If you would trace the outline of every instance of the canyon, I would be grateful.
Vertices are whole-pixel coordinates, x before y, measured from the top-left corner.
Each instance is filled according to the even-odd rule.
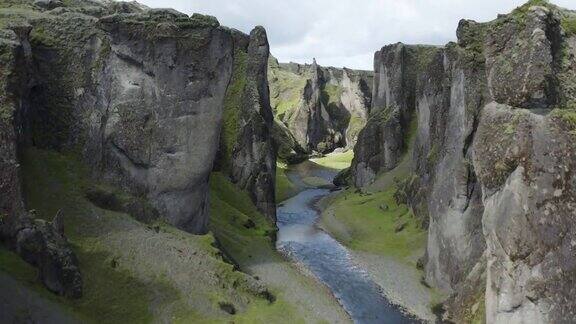
[[[271,55],[266,29],[258,25],[248,34],[221,25],[215,17],[198,14],[189,16],[171,9],[152,9],[137,3],[102,0],[4,0],[0,5],[0,280],[0,321],[79,322],[283,322],[288,316],[299,322],[335,322],[429,321],[467,323],[567,323],[576,320],[576,176],[576,12],[541,0],[533,0],[488,23],[462,19],[457,27],[457,41],[442,46],[391,44],[374,53],[374,72],[296,63],[281,63]],[[347,277],[353,288],[336,283]]]

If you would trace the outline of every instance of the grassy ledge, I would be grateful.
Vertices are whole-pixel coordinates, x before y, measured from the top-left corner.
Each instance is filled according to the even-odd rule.
[[[333,216],[336,221],[344,225],[345,231],[333,229],[329,222],[323,221],[322,225],[326,227],[338,240],[353,250],[381,255],[392,256],[407,262],[414,262],[414,251],[420,252],[425,245],[426,237],[426,231],[422,229],[418,221],[406,205],[398,205],[394,199],[395,187],[388,190],[371,194],[358,193],[349,189],[329,199],[330,206],[328,210]]]
[[[288,166],[284,163],[278,162],[276,169],[276,202],[278,203],[286,200],[292,197],[298,193],[298,189],[289,179],[286,174]]]
[[[328,154],[323,157],[319,158],[314,158],[310,160],[315,163],[325,167],[337,170],[342,170],[346,168],[350,167],[354,154],[353,150],[349,150],[341,153],[332,153]]]

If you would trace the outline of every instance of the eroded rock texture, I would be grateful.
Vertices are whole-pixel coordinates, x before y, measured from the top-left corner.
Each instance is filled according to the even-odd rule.
[[[264,30],[257,28],[251,37],[220,26],[215,18],[196,14],[190,17],[172,10],[147,9],[136,4],[113,3],[106,5],[60,7],[30,20],[34,84],[30,90],[31,103],[25,118],[25,137],[27,143],[42,147],[79,150],[96,176],[120,187],[136,197],[145,197],[163,218],[179,228],[198,234],[207,232],[208,212],[208,180],[219,146],[223,121],[234,123],[234,147],[227,153],[231,160],[230,176],[243,188],[249,191],[258,207],[273,219],[273,180],[275,157],[269,134],[272,121],[266,81],[268,47]],[[238,82],[242,83],[239,98],[238,118],[231,121],[224,116],[230,92],[234,92]],[[232,83],[233,72],[239,76]]]
[[[51,225],[29,219],[22,201],[18,171],[18,150],[32,146],[69,152],[80,156],[95,178],[121,189],[141,205],[123,201],[112,208],[128,212],[141,221],[157,216],[182,229],[195,234],[207,233],[209,178],[222,140],[235,144],[226,147],[227,174],[241,187],[249,192],[257,207],[271,219],[275,220],[274,195],[275,154],[270,134],[273,122],[267,83],[268,42],[263,27],[256,28],[249,36],[221,26],[215,18],[196,14],[189,16],[170,9],[150,9],[136,3],[82,0],[60,1],[24,1],[5,4],[14,8],[0,18],[0,48],[2,65],[0,71],[0,154],[0,210],[3,239],[29,262],[38,266],[45,284],[53,291],[74,297],[79,294],[61,278],[76,278],[65,270],[77,271],[76,261],[63,236],[51,230]],[[100,193],[86,192],[107,208],[110,202]],[[235,114],[229,119],[230,106]]]
[[[338,148],[351,148],[355,144],[360,130],[365,125],[370,101],[370,96],[372,81],[372,72],[321,67],[315,62],[310,65],[302,65],[294,63],[280,64],[275,60],[271,58],[269,68],[272,102],[273,109],[278,123],[282,123],[288,129],[298,145],[290,146],[282,142],[282,138],[276,139],[284,152],[292,152],[291,157],[297,160],[301,150],[308,152],[328,153]],[[279,131],[284,127],[278,126]]]
[[[483,217],[483,229],[487,244],[487,269],[486,306],[488,323],[568,323],[576,318],[576,310],[573,297],[576,292],[576,226],[576,178],[573,174],[576,164],[576,145],[574,139],[574,124],[566,121],[562,114],[553,113],[545,117],[515,109],[509,106],[492,103],[484,108],[477,135],[474,141],[474,161],[479,179],[483,186],[485,210]]]
[[[32,56],[29,40],[31,25],[19,23],[0,31],[0,196],[0,240],[17,253],[26,261],[39,269],[39,279],[47,288],[57,294],[72,298],[82,297],[82,280],[77,259],[64,235],[62,220],[58,216],[52,224],[32,218],[25,210],[21,192],[18,156],[18,145],[22,138],[24,113],[28,106],[29,85],[33,82],[29,72]]]
[[[438,49],[434,47],[424,46],[412,46],[399,43],[387,46],[376,52],[374,59],[374,78],[372,100],[369,117],[365,127],[360,133],[354,150],[355,156],[352,166],[355,185],[360,187],[370,184],[379,172],[388,171],[397,166],[407,147],[407,136],[415,106],[415,97],[417,73],[431,58]]]
[[[573,170],[574,166],[575,94],[575,32],[570,27],[576,19],[575,13],[544,2],[533,1],[487,24],[463,20],[458,27],[458,42],[430,52],[425,64],[405,60],[406,47],[392,44],[376,54],[375,66],[376,72],[372,115],[376,116],[379,107],[401,107],[384,114],[385,126],[376,127],[369,121],[358,142],[352,172],[357,186],[365,186],[380,172],[393,168],[398,162],[398,152],[407,133],[401,120],[411,119],[406,106],[406,93],[413,92],[418,128],[412,157],[414,176],[408,200],[416,215],[428,221],[428,238],[425,261],[425,278],[430,283],[451,295],[446,304],[445,318],[457,322],[466,322],[485,317],[487,323],[566,323],[576,319],[574,299],[569,297],[576,289],[576,270],[573,260],[576,253],[573,230],[576,213]],[[412,70],[418,76],[406,86],[401,71]],[[371,138],[382,135],[378,142]],[[364,142],[363,133],[370,134]]]
[[[222,132],[221,149],[219,162],[231,177],[232,181],[236,183],[243,189],[247,190],[252,200],[260,211],[272,221],[276,221],[275,188],[276,149],[272,138],[274,123],[270,102],[267,75],[269,48],[266,32],[263,27],[256,27],[249,36],[234,31],[234,74],[228,89],[225,100],[224,125]]]

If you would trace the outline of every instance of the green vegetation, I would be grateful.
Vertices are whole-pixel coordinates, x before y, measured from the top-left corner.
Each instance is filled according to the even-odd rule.
[[[566,35],[570,37],[576,35],[576,15],[570,15],[572,16],[567,16],[562,18],[561,23],[562,27],[566,33]]]
[[[570,107],[567,109],[554,109],[551,114],[552,117],[559,120],[565,125],[567,129],[572,135],[576,136],[576,108]]]
[[[117,191],[88,178],[86,169],[73,155],[35,149],[29,149],[24,152],[23,161],[24,188],[29,208],[35,209],[38,216],[49,220],[61,209],[64,216],[66,234],[80,262],[84,283],[84,296],[78,300],[69,300],[51,295],[35,280],[35,270],[9,252],[0,250],[0,269],[35,290],[44,291],[48,297],[87,321],[107,323],[128,322],[149,323],[168,318],[176,322],[224,322],[230,317],[220,309],[219,303],[232,303],[236,308],[235,322],[251,322],[256,318],[266,321],[273,321],[287,314],[294,318],[298,318],[291,306],[280,298],[270,304],[270,295],[254,284],[254,280],[224,261],[228,254],[236,261],[246,262],[263,249],[273,255],[273,246],[270,240],[273,228],[256,209],[248,197],[219,173],[213,176],[211,186],[212,228],[225,252],[224,259],[212,235],[194,236],[160,222],[147,225],[136,221],[127,214],[97,207],[84,197],[87,188],[97,188],[106,192]],[[118,197],[128,197],[127,194],[118,193]]]
[[[522,27],[525,27],[527,17],[530,7],[535,6],[541,6],[549,8],[553,6],[548,0],[529,0],[529,1],[513,10],[510,15],[511,18]]]
[[[113,269],[110,265],[111,258],[97,238],[82,231],[83,227],[90,226],[86,213],[90,211],[90,204],[83,198],[82,189],[88,184],[83,167],[71,156],[48,151],[32,149],[24,153],[24,186],[29,207],[36,210],[40,217],[50,220],[61,208],[65,216],[66,234],[71,242],[80,262],[84,281],[84,296],[78,300],[62,300],[60,301],[77,312],[94,321],[110,323],[119,322],[124,319],[142,322],[152,321],[152,314],[148,307],[156,289],[163,290],[167,297],[172,291],[158,287],[153,289],[154,284],[146,284],[135,278],[127,271],[119,269]],[[104,211],[102,217],[119,217],[115,213]]]
[[[392,256],[407,261],[415,251],[421,250],[424,246],[426,238],[426,231],[422,229],[419,222],[406,205],[398,205],[394,199],[395,187],[388,190],[371,194],[363,194],[348,190],[332,199],[329,211],[333,212],[333,217],[345,226],[347,233],[333,232],[337,239],[352,249],[376,254]]]
[[[413,253],[418,253],[425,246],[426,232],[422,227],[419,219],[417,219],[406,205],[397,201],[398,186],[407,181],[412,177],[410,173],[411,150],[415,141],[417,130],[417,119],[413,117],[405,139],[407,143],[401,163],[394,169],[388,172],[380,174],[373,184],[363,189],[364,193],[352,188],[332,197],[326,202],[331,205],[324,214],[323,223],[337,239],[352,249],[355,250],[396,257],[403,260],[412,262]],[[326,220],[327,217],[332,217],[344,226],[330,226],[330,221]],[[384,114],[389,109],[382,109],[378,114]],[[385,116],[380,115],[379,119]],[[351,154],[348,158],[352,158]],[[344,232],[341,228],[345,228]]]
[[[328,107],[332,104],[336,104],[340,103],[340,99],[343,91],[343,88],[337,85],[331,84],[326,84],[321,91],[321,99],[327,108]]]
[[[438,160],[440,156],[440,149],[438,145],[437,144],[433,144],[433,145],[429,151],[427,157],[427,161],[430,166],[431,166],[435,165]]]
[[[424,71],[429,66],[433,59],[435,54],[439,52],[439,47],[435,46],[420,45],[416,45],[414,48],[416,64],[416,71]],[[408,47],[410,51],[412,47]]]
[[[229,167],[230,162],[229,160],[232,155],[233,150],[238,138],[240,116],[242,108],[242,99],[244,95],[247,82],[246,76],[247,60],[247,54],[240,49],[236,49],[234,57],[234,65],[232,78],[225,97],[223,123],[221,135],[221,146],[223,159],[223,163],[225,168]]]
[[[331,153],[324,156],[325,157],[311,159],[311,161],[322,166],[329,168],[338,170],[342,170],[350,167],[354,154],[353,150],[349,150],[341,153]]]
[[[211,177],[211,202],[210,206],[211,216],[211,229],[222,246],[224,251],[238,263],[241,268],[255,262],[282,262],[273,249],[273,243],[270,238],[275,231],[264,216],[260,214],[252,203],[247,194],[234,185],[222,173],[213,173]],[[297,313],[295,308],[284,300],[280,291],[272,291],[271,294],[275,300],[271,303],[264,300],[255,301],[246,312],[234,317],[234,323],[267,323],[282,322],[289,318],[296,323],[303,322],[302,315]]]
[[[366,120],[360,116],[353,114],[350,118],[348,125],[347,131],[346,132],[347,138],[357,138],[362,129],[366,126]]]
[[[289,180],[286,174],[287,169],[287,165],[278,161],[276,169],[276,202],[278,203],[288,199],[293,196],[297,194],[298,190],[294,184]]]
[[[293,112],[298,108],[304,88],[306,84],[306,78],[289,71],[283,70],[271,63],[269,65],[269,79],[271,104],[274,114],[278,119],[283,120],[289,119]]]
[[[0,271],[14,275],[13,278],[19,281],[24,282],[30,285],[34,285],[38,284],[38,276],[37,271],[35,268],[24,261],[16,254],[6,249],[0,245]]]

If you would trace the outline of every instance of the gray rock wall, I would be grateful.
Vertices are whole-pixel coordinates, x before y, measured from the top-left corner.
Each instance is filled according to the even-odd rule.
[[[22,196],[19,157],[19,147],[26,139],[24,132],[26,128],[26,112],[29,108],[29,88],[35,81],[32,73],[32,54],[29,39],[29,34],[32,27],[26,23],[20,22],[0,30],[0,62],[2,67],[0,71],[0,230],[0,241],[19,255],[27,262],[38,268],[40,281],[52,292],[71,298],[78,298],[82,296],[82,280],[77,259],[64,235],[62,220],[57,215],[53,223],[35,219],[26,211]]]
[[[576,195],[573,190],[574,140],[575,75],[574,34],[563,27],[576,17],[575,13],[551,5],[535,6],[529,3],[491,22],[482,24],[466,20],[461,21],[457,31],[458,41],[433,52],[426,64],[408,63],[402,59],[402,45],[392,45],[377,53],[372,116],[384,116],[385,123],[368,122],[355,149],[356,155],[352,171],[357,187],[371,182],[378,173],[393,168],[398,160],[398,150],[406,133],[402,126],[402,111],[408,111],[405,94],[415,91],[414,104],[417,113],[418,127],[412,158],[416,179],[408,200],[416,215],[429,220],[425,267],[425,280],[451,295],[445,304],[445,318],[457,322],[468,322],[485,317],[487,323],[566,323],[574,320],[576,305],[570,296],[576,289],[576,269],[572,261],[576,252],[573,236]],[[405,85],[402,70],[415,70],[417,81]],[[388,112],[378,114],[380,106],[389,108]],[[486,311],[483,315],[479,304],[485,301]]]
[[[271,76],[270,81],[272,92],[272,102],[278,122],[283,123],[298,143],[298,147],[292,147],[293,152],[298,152],[301,148],[308,152],[328,153],[338,148],[352,148],[356,142],[359,133],[365,124],[371,99],[372,72],[319,66],[315,61],[310,65],[302,65],[295,63],[278,63],[275,59],[270,62],[269,69]],[[292,157],[298,158],[297,154]]]
[[[276,153],[272,138],[274,121],[270,102],[267,75],[269,48],[266,32],[263,27],[256,27],[250,34],[246,50],[247,56],[245,79],[246,83],[239,107],[238,133],[230,160],[232,180],[242,188],[247,190],[258,209],[274,223],[276,219],[275,188],[276,162]]]
[[[466,276],[474,266],[484,251],[485,245],[481,229],[483,206],[481,200],[481,189],[475,178],[471,158],[470,138],[475,130],[477,117],[483,103],[483,85],[475,67],[470,67],[467,61],[461,57],[460,50],[454,43],[438,53],[420,79],[420,88],[417,96],[418,130],[414,152],[415,172],[419,178],[420,190],[419,195],[423,195],[424,205],[429,218],[429,231],[427,248],[426,279],[430,282],[446,291],[452,291]]]
[[[203,233],[207,232],[208,212],[208,180],[218,147],[222,119],[224,98],[232,71],[232,52],[233,46],[231,34],[219,27],[207,25],[179,25],[163,17],[166,21],[144,30],[139,24],[133,24],[129,15],[122,14],[99,19],[99,25],[104,32],[102,40],[95,39],[93,51],[102,53],[101,43],[109,42],[110,50],[102,62],[96,87],[87,91],[77,100],[76,107],[85,111],[88,116],[83,121],[90,130],[85,153],[101,158],[93,167],[108,180],[138,195],[145,195],[164,218],[174,225],[193,233]]]
[[[359,134],[358,143],[355,147],[355,156],[352,164],[353,176],[355,185],[360,187],[365,186],[374,181],[378,173],[388,171],[397,166],[406,150],[410,122],[415,109],[415,95],[417,79],[417,75],[439,49],[428,46],[412,46],[399,43],[384,47],[374,55],[374,68],[375,72],[370,113],[366,127]]]
[[[266,80],[268,46],[264,29],[257,29],[251,37],[220,26],[215,18],[196,14],[190,17],[172,10],[150,9],[137,5],[111,3],[104,5],[83,6],[76,3],[37,14],[41,18],[31,20],[31,51],[35,69],[35,83],[30,88],[30,108],[26,112],[23,135],[26,144],[45,148],[68,149],[79,152],[96,176],[122,188],[134,196],[147,198],[160,216],[179,228],[198,234],[207,232],[208,212],[208,182],[220,141],[227,95],[230,89],[237,47],[248,58],[240,76],[247,87],[241,103],[243,119],[237,119],[238,148],[234,153],[235,165],[230,170],[230,176],[252,195],[255,202],[260,209],[274,219],[273,177],[275,165],[275,155],[269,135],[272,123]]]
[[[474,141],[474,161],[479,179],[483,186],[485,211],[483,217],[483,230],[487,243],[486,321],[490,323],[566,323],[574,320],[576,307],[572,297],[576,290],[576,265],[574,261],[576,232],[576,198],[574,170],[576,166],[576,148],[573,135],[565,136],[574,130],[574,124],[570,124],[560,115],[554,114],[542,116],[501,104],[492,103],[484,108],[477,135]]]

